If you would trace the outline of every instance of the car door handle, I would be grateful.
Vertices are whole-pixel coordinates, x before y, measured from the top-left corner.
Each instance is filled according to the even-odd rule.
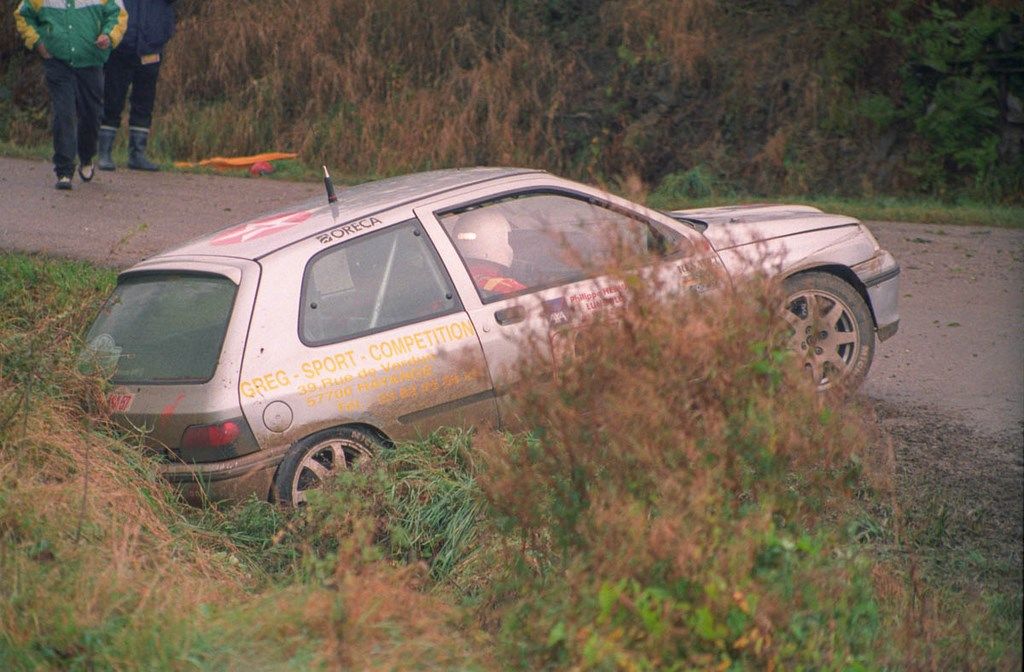
[[[520,322],[525,319],[526,313],[525,309],[520,306],[511,306],[497,311],[493,314],[497,324],[504,326]]]

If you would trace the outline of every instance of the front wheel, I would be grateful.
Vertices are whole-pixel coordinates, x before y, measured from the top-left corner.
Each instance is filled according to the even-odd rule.
[[[790,346],[820,391],[841,387],[852,391],[861,385],[871,365],[875,347],[873,320],[866,302],[857,290],[840,278],[824,272],[809,272],[793,276],[785,280],[784,286],[786,297],[782,315],[791,328]]]
[[[301,440],[291,447],[279,467],[274,484],[274,491],[277,501],[287,505],[298,506],[306,502],[308,492],[323,487],[328,480],[342,470],[356,467],[370,459],[379,443],[367,433],[353,427],[342,427],[317,433]]]

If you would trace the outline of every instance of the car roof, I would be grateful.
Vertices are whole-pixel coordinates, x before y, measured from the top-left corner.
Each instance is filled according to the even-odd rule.
[[[343,224],[378,215],[397,207],[407,205],[457,189],[521,175],[545,173],[537,169],[476,167],[430,171],[383,179],[338,189],[338,201],[333,204],[328,204],[326,194],[225,228],[149,258],[143,264],[163,259],[199,256],[220,256],[255,260],[291,244]]]

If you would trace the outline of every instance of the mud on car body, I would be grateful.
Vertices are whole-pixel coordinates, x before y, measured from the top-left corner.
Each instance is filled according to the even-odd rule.
[[[498,399],[510,381],[510,367],[521,352],[515,344],[536,334],[568,333],[579,316],[620,305],[624,294],[615,282],[586,271],[621,245],[678,288],[703,288],[695,268],[717,267],[725,277],[765,269],[782,277],[789,293],[785,315],[793,326],[793,344],[820,386],[858,382],[866,375],[876,343],[896,332],[899,267],[857,220],[796,206],[764,206],[661,213],[581,184],[527,169],[480,168],[427,172],[347,188],[335,204],[318,200],[232,227],[155,256],[120,273],[116,289],[87,334],[86,360],[105,368],[114,386],[109,403],[120,422],[145,429],[147,445],[164,457],[163,474],[194,500],[239,498],[251,494],[297,504],[335,470],[348,467],[389,442],[411,438],[447,424],[498,425],[502,420]]]

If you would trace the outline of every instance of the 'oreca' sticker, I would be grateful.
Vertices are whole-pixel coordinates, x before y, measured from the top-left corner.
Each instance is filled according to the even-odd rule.
[[[108,394],[107,400],[110,411],[117,413],[123,413],[128,411],[131,406],[134,399],[134,394],[122,391],[116,391]]]
[[[249,222],[232,227],[222,232],[211,240],[211,244],[218,246],[238,244],[269,236],[291,228],[298,224],[307,220],[312,214],[309,210],[283,214]]]

